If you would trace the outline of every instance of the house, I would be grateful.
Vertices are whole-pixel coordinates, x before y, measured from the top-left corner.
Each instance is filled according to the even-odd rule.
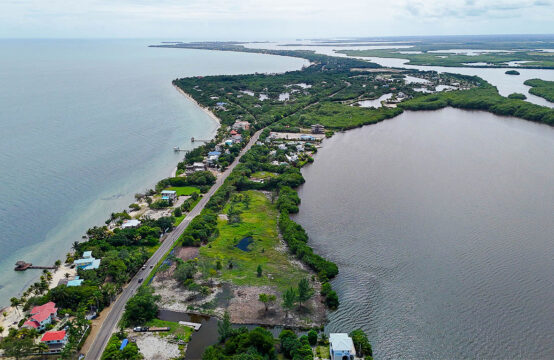
[[[225,145],[231,146],[232,144],[233,146],[233,140],[231,139],[229,139],[225,141]]]
[[[53,319],[57,318],[57,310],[55,302],[49,302],[45,304],[40,306],[36,306],[31,309],[29,318],[23,325],[23,327],[37,329],[35,330],[41,331],[45,329],[46,325],[51,324]]]
[[[286,150],[287,148],[286,144],[279,144],[278,147],[278,149],[282,150]]]
[[[325,129],[326,128],[322,125],[320,124],[313,124],[315,125],[311,125],[311,132],[314,134],[320,134],[324,133]]]
[[[239,134],[235,135],[233,135],[232,138],[233,142],[236,143],[240,143],[242,140],[242,136]]]
[[[83,253],[83,258],[74,261],[74,265],[78,268],[84,270],[89,270],[98,269],[100,265],[101,260],[100,259],[96,259],[92,257],[92,253],[91,251],[87,251]]]
[[[67,338],[67,334],[65,330],[59,331],[49,331],[45,333],[42,337],[40,341],[45,344],[49,347],[48,353],[57,353],[61,352],[63,348],[66,344],[68,340]]]
[[[207,162],[208,166],[215,166],[221,154],[221,152],[219,151],[213,151],[208,153],[208,157]]]
[[[355,355],[355,348],[352,339],[345,333],[332,333],[329,335],[330,351],[330,360],[350,360],[354,359]]]
[[[310,135],[308,135],[304,134],[300,136],[300,140],[305,141],[315,141],[315,137],[314,137]]]
[[[81,285],[84,280],[82,278],[81,280],[79,276],[77,276],[72,280],[67,281],[67,287],[76,287],[81,286]]]
[[[176,191],[172,190],[163,190],[161,193],[162,198],[160,199],[173,202],[177,198],[177,194]]]
[[[298,156],[295,154],[291,154],[293,155],[288,156],[290,155],[285,155],[288,161],[291,162],[297,162],[298,160]]]
[[[121,226],[122,229],[129,228],[133,228],[138,227],[141,223],[141,221],[135,219],[131,219],[129,220],[125,220]]]
[[[221,152],[219,151],[212,151],[208,153],[208,157],[216,157],[216,160],[221,154]]]
[[[231,130],[230,133],[231,136],[239,134],[238,133],[238,132],[234,130]]]
[[[197,162],[193,163],[193,171],[196,172],[201,171],[205,171],[206,169],[206,167],[204,163],[200,162]]]
[[[298,145],[296,145],[296,150],[300,152],[303,152],[304,150],[304,146],[300,144]]]
[[[236,131],[243,130],[249,130],[250,126],[250,123],[247,121],[240,121],[238,120],[233,124],[232,129]]]

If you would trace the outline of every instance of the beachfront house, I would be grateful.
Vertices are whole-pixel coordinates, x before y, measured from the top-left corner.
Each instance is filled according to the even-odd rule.
[[[74,261],[74,265],[79,269],[85,270],[89,270],[98,269],[100,265],[101,260],[100,259],[96,259],[92,256],[92,252],[90,251],[85,251],[83,254],[83,258]]]
[[[57,316],[57,310],[55,302],[49,302],[45,304],[40,306],[36,306],[31,309],[29,318],[23,325],[23,327],[33,329],[40,331],[44,330],[47,325],[52,323],[52,322]]]
[[[221,154],[221,152],[219,151],[212,151],[208,153],[208,155],[207,162],[208,166],[212,166],[212,167],[217,165],[217,162]]]
[[[135,219],[131,219],[129,220],[125,220],[121,226],[122,229],[129,228],[134,228],[140,226],[141,222],[140,220]]]
[[[325,127],[323,125],[319,124],[313,124],[315,125],[311,125],[311,132],[314,134],[323,134],[325,131]]]
[[[172,190],[163,190],[161,193],[161,199],[163,200],[172,202],[176,200],[177,196],[177,195],[176,191]]]
[[[330,360],[351,360],[355,358],[355,348],[352,339],[345,333],[332,333],[329,335],[330,351]]]
[[[66,330],[61,330],[59,331],[49,331],[45,333],[42,337],[40,341],[48,346],[49,349],[47,353],[58,353],[62,351],[68,340]]]
[[[236,131],[243,130],[249,130],[250,126],[250,123],[247,121],[238,121],[238,120],[233,124],[232,129]]]

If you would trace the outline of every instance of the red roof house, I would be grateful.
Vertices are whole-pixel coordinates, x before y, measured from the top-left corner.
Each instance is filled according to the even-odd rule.
[[[55,302],[49,302],[43,305],[34,307],[30,312],[31,316],[23,325],[23,327],[32,328],[39,330],[44,330],[45,326],[51,323],[53,318],[57,316],[57,310]]]
[[[233,130],[231,130],[230,133],[230,135],[236,135],[239,133],[237,131]]]
[[[67,335],[65,330],[60,330],[62,331],[49,331],[44,334],[41,339],[41,342],[50,343],[65,343],[67,339],[66,337]]]

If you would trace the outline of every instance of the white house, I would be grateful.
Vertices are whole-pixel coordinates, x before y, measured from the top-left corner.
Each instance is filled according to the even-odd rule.
[[[46,325],[51,324],[53,319],[57,317],[57,310],[55,302],[49,302],[43,305],[33,307],[30,312],[30,317],[23,325],[23,327],[37,329],[35,330],[41,331],[45,329]]]
[[[124,221],[122,225],[121,226],[122,229],[128,228],[132,228],[137,227],[142,223],[139,220],[135,219],[132,219]]]
[[[282,150],[286,150],[287,148],[286,144],[279,144],[278,147],[278,149]]]
[[[164,190],[161,192],[162,200],[173,201],[177,198],[176,191],[170,190]]]
[[[354,345],[352,339],[345,333],[332,333],[329,335],[330,351],[330,360],[353,360],[356,354]]]

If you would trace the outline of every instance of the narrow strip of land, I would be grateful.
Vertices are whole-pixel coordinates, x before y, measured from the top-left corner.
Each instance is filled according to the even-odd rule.
[[[150,266],[155,266],[171,248],[193,219],[200,213],[212,196],[220,187],[239,162],[240,158],[255,144],[261,133],[261,129],[253,135],[248,143],[241,151],[230,166],[226,169],[211,188],[178,226],[168,235],[163,243],[153,255],[146,263],[146,270],[140,271],[135,275],[124,289],[120,297],[115,301],[110,312],[101,327],[99,332],[90,349],[86,355],[86,359],[93,360],[100,359],[102,353],[108,342],[111,335],[116,328],[117,324],[121,318],[127,302],[140,286],[139,279],[148,277],[151,271]]]

